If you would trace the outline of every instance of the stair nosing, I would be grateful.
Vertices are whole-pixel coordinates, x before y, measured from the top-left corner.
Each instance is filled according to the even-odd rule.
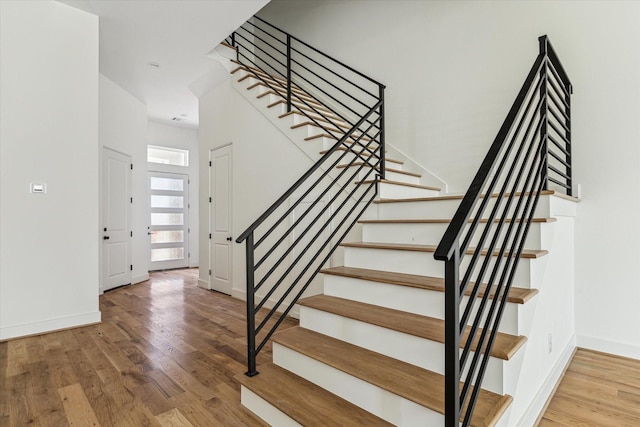
[[[375,249],[398,250],[420,252],[435,252],[436,245],[397,244],[393,243],[365,242],[344,242],[339,245],[345,247]],[[520,258],[529,259],[537,259],[548,254],[548,250],[526,250],[526,249],[521,252]],[[466,252],[467,255],[472,255],[475,248],[469,248]],[[487,252],[483,248],[481,255],[486,256]],[[503,254],[503,256],[510,256],[508,251]],[[493,251],[492,256],[497,256],[497,252]]]
[[[427,197],[406,198],[396,199],[383,198],[373,202],[377,204],[392,203],[401,203],[422,202],[437,201],[460,200],[464,199],[464,194],[446,195],[442,195]],[[567,196],[552,190],[544,190],[540,192],[540,196],[554,196],[579,203],[579,199],[569,196]],[[490,198],[497,198],[498,194],[491,194]],[[520,196],[522,192],[517,192],[515,196]],[[502,197],[507,197],[511,194],[507,193]],[[481,198],[487,197],[483,193],[480,197]],[[525,193],[527,196],[529,193]]]
[[[414,177],[421,178],[422,176],[423,175],[412,172],[386,167],[384,171],[397,173]],[[337,165],[336,168],[343,169],[341,168],[354,167],[359,166],[363,164],[363,162],[354,162],[356,163],[349,164],[345,164]],[[390,159],[384,159],[389,163]]]
[[[423,189],[435,191],[441,191],[441,189],[437,187],[428,186],[416,184],[406,183],[398,181],[394,181],[385,179],[381,180],[380,181],[380,182],[385,184],[403,186],[407,187]],[[370,183],[372,181],[365,181],[364,184]],[[403,199],[397,199],[400,200],[405,200]],[[396,200],[394,199],[389,199],[392,200]]]
[[[305,307],[327,312],[343,317],[414,336],[423,339],[444,344],[445,340],[444,333],[444,320],[422,315],[370,304],[327,295],[317,295],[299,300],[298,304]],[[494,358],[506,361],[510,360],[526,341],[527,337],[498,332],[490,356]],[[461,337],[461,349],[466,343],[466,335],[471,326],[467,326],[465,332]],[[497,349],[498,344],[506,344],[502,341],[509,341],[505,349]],[[365,316],[361,314],[363,310],[376,316]],[[476,346],[472,343],[471,350],[476,352]],[[349,305],[349,309],[343,308]]]
[[[297,422],[309,427],[333,426],[338,427],[342,426],[341,422],[357,418],[358,423],[365,422],[369,425],[392,426],[392,424],[356,405],[307,380],[284,368],[273,363],[268,363],[258,367],[259,375],[252,377],[248,377],[243,374],[238,374],[234,377],[240,384]],[[287,383],[294,381],[304,390],[294,395],[289,388],[277,388],[281,391],[284,390],[285,394],[273,394],[273,379],[269,376],[269,383],[265,385],[261,384],[265,381],[261,375],[270,375],[285,376]],[[336,421],[335,412],[333,417],[327,419],[326,414],[320,412],[316,400],[329,399],[340,402],[340,406],[349,412]],[[300,395],[305,395],[305,404],[300,406]],[[311,395],[310,391],[316,393]]]
[[[272,338],[273,342],[313,359],[321,363],[404,398],[440,414],[444,414],[444,377],[431,371],[336,339],[298,326],[275,333]],[[487,418],[480,420],[481,424],[477,424],[478,420],[472,421],[472,426],[492,425],[504,411],[512,399],[509,395],[501,395],[483,389],[479,398],[478,405],[483,401],[482,396],[496,398],[496,403],[507,401],[506,406],[501,406],[501,411],[494,413],[495,405],[491,405],[491,410],[486,414]],[[337,347],[347,348],[349,356],[348,361],[337,357],[340,353]],[[367,370],[363,361],[367,359],[372,360],[376,366],[375,371]],[[480,418],[480,414],[477,410],[481,406],[476,406],[475,416]],[[294,344],[291,340],[298,340]],[[333,345],[333,350],[328,347]],[[318,349],[321,344],[322,348]]]
[[[437,292],[444,292],[444,279],[435,277],[375,270],[352,267],[339,266],[321,270],[321,273],[331,275],[393,285],[412,287]],[[524,304],[538,294],[538,289],[512,287],[511,291],[522,295],[516,296],[510,294],[507,298],[508,302],[516,304]],[[470,296],[474,282],[470,282],[465,295]],[[486,286],[484,283],[477,297],[482,297],[485,292]],[[494,299],[494,293],[488,297]]]

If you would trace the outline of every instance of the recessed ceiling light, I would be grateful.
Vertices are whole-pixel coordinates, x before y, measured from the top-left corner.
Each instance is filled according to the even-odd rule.
[[[185,114],[180,114],[181,117],[186,117],[189,115]]]
[[[154,68],[160,68],[160,64],[156,62],[148,62],[148,64],[147,65]]]

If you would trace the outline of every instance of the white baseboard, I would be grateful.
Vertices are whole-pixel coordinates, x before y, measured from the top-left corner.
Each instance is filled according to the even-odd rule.
[[[132,283],[130,284],[135,284],[143,282],[149,280],[150,276],[148,272],[147,273],[140,275],[132,277]]]
[[[197,286],[204,289],[210,289],[209,284],[209,282],[201,279],[198,279]]]
[[[52,332],[67,329],[95,324],[101,322],[101,311],[88,313],[79,315],[71,316],[25,324],[0,328],[0,341]]]
[[[640,345],[618,342],[595,337],[583,336],[578,336],[577,343],[578,347],[602,352],[640,360]]]
[[[520,420],[514,425],[519,427],[534,426],[540,414],[545,407],[546,403],[560,380],[567,366],[570,362],[576,346],[576,338],[575,334],[570,340],[544,383],[540,388],[538,392]]]

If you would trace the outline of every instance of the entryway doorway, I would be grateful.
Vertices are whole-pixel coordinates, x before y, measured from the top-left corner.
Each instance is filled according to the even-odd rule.
[[[188,175],[182,174],[150,171],[149,176],[150,214],[150,258],[149,271],[183,268],[189,267],[189,202],[188,195],[189,179]]]

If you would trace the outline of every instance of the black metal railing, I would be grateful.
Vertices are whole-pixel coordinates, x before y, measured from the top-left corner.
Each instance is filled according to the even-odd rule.
[[[253,17],[225,41],[237,49],[238,62],[262,87],[263,93],[274,95],[287,107],[284,115],[296,112],[332,143],[316,163],[235,240],[239,243],[246,242],[246,264],[248,363],[247,376],[257,375],[256,358],[299,299],[314,284],[317,274],[377,195],[379,180],[384,177],[384,86],[370,78],[257,17]]]
[[[433,257],[445,263],[445,426],[450,427],[470,424],[493,345],[539,198],[543,191],[552,188],[561,188],[567,195],[572,195],[570,98],[572,86],[547,37],[542,35],[539,39],[540,52],[519,93],[440,243]],[[469,299],[463,298],[467,292]]]

